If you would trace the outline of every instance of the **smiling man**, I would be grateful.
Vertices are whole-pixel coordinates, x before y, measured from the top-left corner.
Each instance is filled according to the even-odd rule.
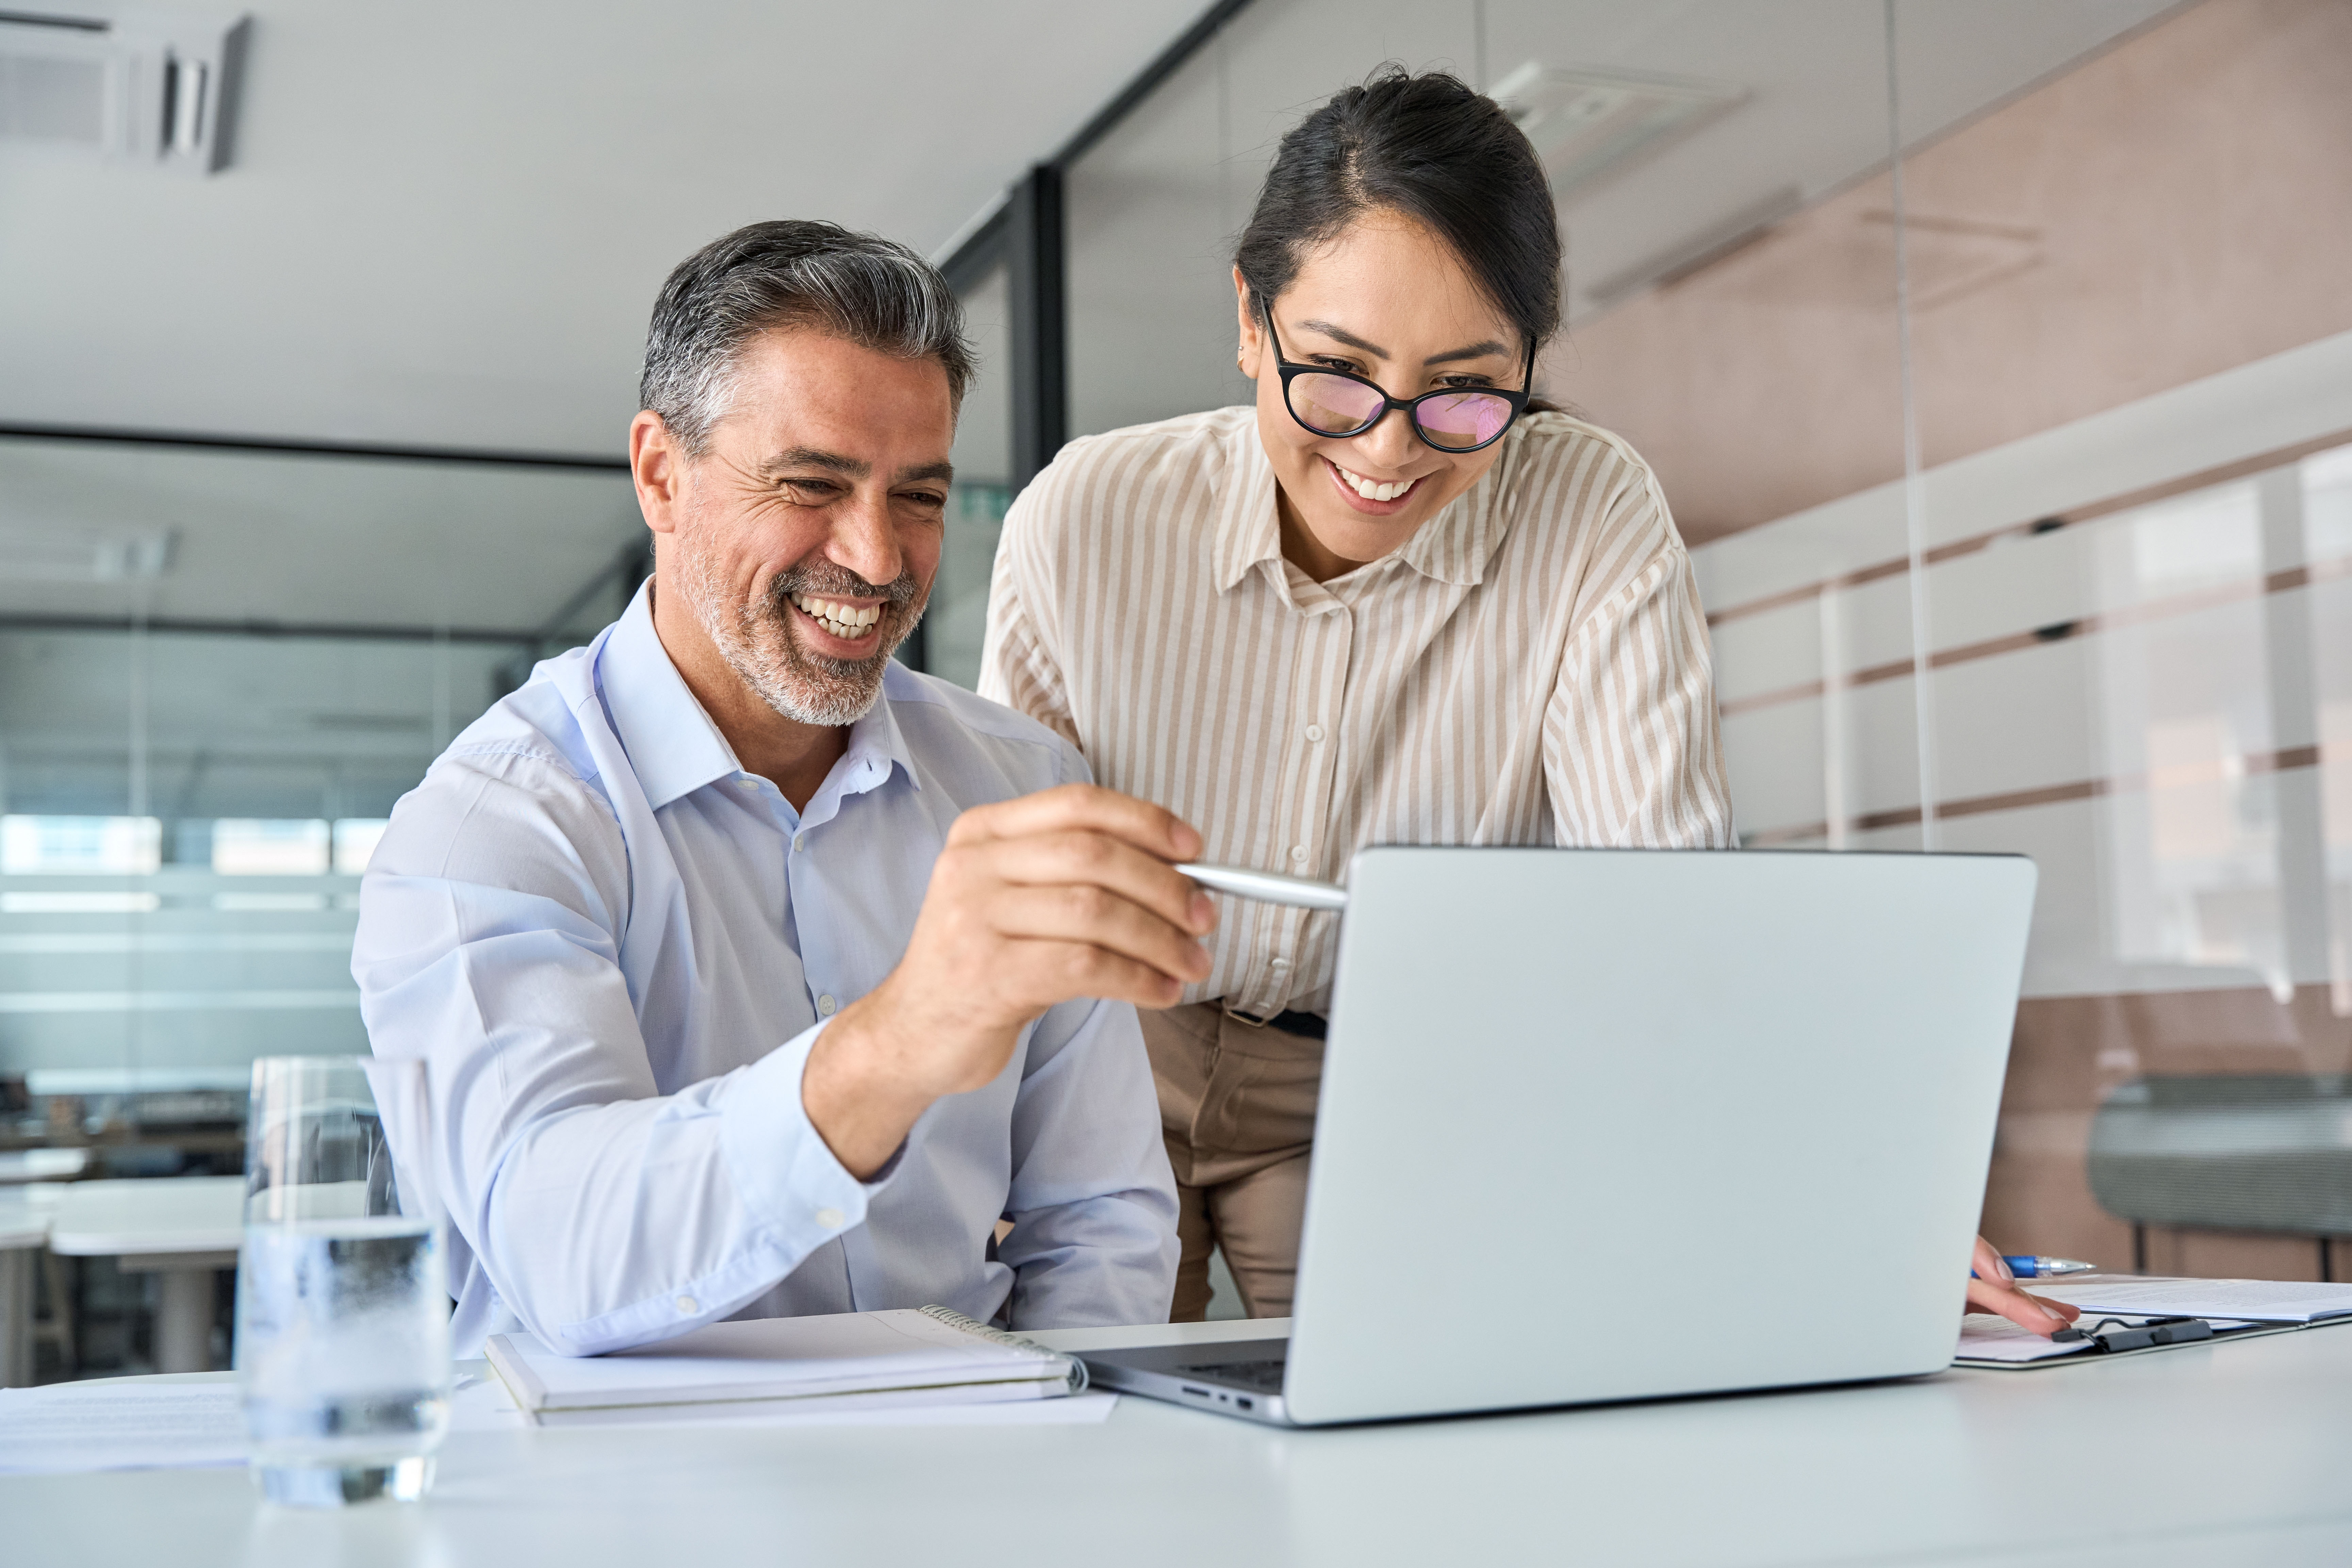
[[[1199,853],[1198,834],[1158,808],[1092,786],[1075,750],[1038,724],[890,660],[921,614],[939,561],[956,411],[971,367],[954,298],[936,271],[903,247],[823,223],[774,222],[733,233],[680,264],[660,293],[649,336],[630,457],[656,569],[625,613],[590,645],[553,659],[461,734],[398,808],[364,879],[353,964],[375,1053],[425,1059],[433,1084],[432,1161],[449,1215],[458,1353],[520,1325],[562,1351],[589,1354],[659,1340],[714,1320],[940,1304],[1031,1328],[1165,1320],[1176,1261],[1173,1189],[1133,1005],[1164,1006],[1206,972],[1210,902],[1170,866]]]

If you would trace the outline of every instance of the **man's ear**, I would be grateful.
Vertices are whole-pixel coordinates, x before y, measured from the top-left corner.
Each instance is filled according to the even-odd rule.
[[[677,445],[660,416],[647,409],[637,413],[629,429],[629,451],[634,486],[644,520],[650,530],[660,535],[675,532],[682,500],[685,455]]]
[[[1245,377],[1255,381],[1257,374],[1255,369],[1263,351],[1264,334],[1249,286],[1239,268],[1232,268],[1236,297],[1239,342],[1237,355],[1237,367]]]

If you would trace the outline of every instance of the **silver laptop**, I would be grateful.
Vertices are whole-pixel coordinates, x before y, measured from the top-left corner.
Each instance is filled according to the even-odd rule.
[[[1086,1354],[1096,1384],[1276,1424],[1304,1426],[1893,1378],[1937,1372],[1952,1359],[2015,1009],[2035,884],[2032,862],[2008,856],[1376,847],[1355,858],[1348,882],[1295,1305],[1288,1338]]]

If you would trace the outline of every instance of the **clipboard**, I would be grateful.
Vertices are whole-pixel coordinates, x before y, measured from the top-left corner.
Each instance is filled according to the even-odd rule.
[[[1969,1314],[1964,1319],[1960,1342],[1953,1366],[1975,1370],[2023,1371],[2070,1365],[2099,1364],[2123,1357],[2302,1330],[2304,1324],[2171,1316],[2136,1317],[2118,1314],[2102,1317],[2087,1312],[2068,1339],[2044,1339],[1992,1314]]]

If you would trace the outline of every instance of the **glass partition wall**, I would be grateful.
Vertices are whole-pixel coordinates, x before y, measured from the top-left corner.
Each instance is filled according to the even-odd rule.
[[[236,1168],[247,1064],[258,1054],[365,1050],[349,958],[358,878],[392,805],[457,731],[526,676],[532,658],[574,643],[614,615],[638,577],[644,534],[625,473],[537,466],[420,461],[108,441],[0,437],[0,1081],[7,1091],[0,1143],[84,1144],[114,1174]]]
[[[1630,440],[1654,466],[1695,558],[1707,606],[1741,842],[1754,850],[2003,850],[2034,857],[2042,889],[1984,1223],[2007,1246],[2158,1270],[2307,1278],[2352,1265],[2352,1188],[2345,1097],[2352,1047],[2352,300],[2339,281],[2352,227],[2352,98],[2334,89],[2352,63],[2352,14],[2326,0],[1815,0],[1777,6],[1486,0],[1432,7],[1255,0],[1065,166],[1069,430],[1079,435],[1238,401],[1230,252],[1279,135],[1312,106],[1389,60],[1454,69],[1510,103],[1550,167],[1570,255],[1569,326],[1539,367],[1545,395]]]

